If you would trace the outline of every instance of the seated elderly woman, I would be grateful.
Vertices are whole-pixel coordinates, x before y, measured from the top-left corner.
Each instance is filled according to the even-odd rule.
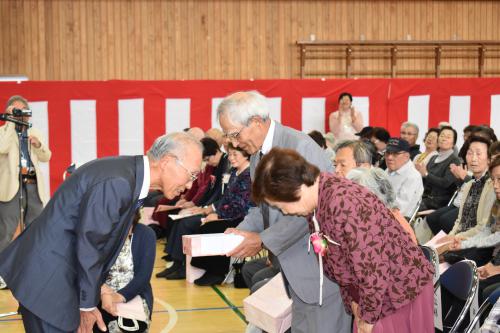
[[[458,179],[453,174],[450,169],[450,164],[460,165],[460,159],[454,153],[454,149],[457,139],[457,132],[451,127],[445,126],[440,129],[438,140],[438,154],[431,158],[427,165],[423,163],[415,163],[415,166],[422,176],[424,181],[424,193],[422,197],[422,203],[420,207],[420,211],[431,209],[437,209],[446,206],[448,202],[457,188]]]
[[[239,147],[229,145],[228,150],[229,158],[232,168],[227,187],[219,200],[210,205],[203,207],[197,207],[189,208],[187,212],[195,215],[182,218],[175,223],[167,243],[167,249],[175,264],[155,276],[160,277],[164,277],[170,280],[185,279],[185,256],[182,250],[182,235],[195,234],[199,233],[201,225],[207,225],[204,229],[212,230],[217,229],[218,231],[210,232],[222,232],[228,227],[236,227],[239,222],[243,219],[251,205],[250,196],[250,187],[251,181],[249,167],[249,155]],[[218,282],[212,276],[207,283],[211,283]],[[221,272],[221,269],[217,269],[216,272]]]
[[[477,215],[482,218],[474,228],[474,234],[467,237],[462,233],[456,234],[448,239],[453,241],[449,247],[450,252],[448,256],[460,260],[465,258],[476,261],[478,266],[482,266],[491,260],[494,248],[496,245],[500,244],[500,229],[497,231],[496,218],[498,207],[498,199],[500,196],[500,191],[495,196],[492,180],[496,179],[500,174],[500,159],[497,158],[490,167],[491,179],[489,175],[484,175],[487,179],[481,194],[483,201],[483,207],[477,209]],[[453,231],[462,226],[458,221]],[[469,150],[475,145],[473,141]],[[500,187],[496,185],[495,191]],[[467,158],[471,155],[468,151]],[[486,214],[486,211],[493,213]]]
[[[257,167],[252,189],[252,196],[256,204],[264,201],[280,209],[284,214],[308,216],[314,232],[311,236],[315,252],[320,255],[319,260],[325,260],[326,275],[338,283],[346,310],[355,316],[354,332],[434,332],[433,315],[433,287],[432,283],[433,267],[387,207],[372,193],[364,187],[349,180],[327,173],[320,173],[319,169],[308,162],[294,150],[274,148],[265,155]]]
[[[379,168],[373,168],[369,169],[363,168],[354,168],[347,174],[347,178],[367,188],[377,196],[389,209],[396,219],[401,225],[405,231],[407,231],[415,244],[418,244],[415,234],[408,222],[401,213],[396,201],[396,195],[390,182],[389,181],[387,173]]]
[[[421,163],[426,166],[430,160],[433,156],[438,154],[437,150],[438,146],[438,142],[439,130],[438,128],[430,128],[425,135],[424,140],[425,151],[415,156],[413,160],[414,163]]]
[[[120,328],[123,322],[127,327],[138,325],[137,332],[147,332],[150,325],[153,305],[153,295],[150,281],[153,269],[155,259],[156,243],[156,238],[154,232],[145,225],[139,223],[140,215],[137,211],[129,234],[115,262],[108,273],[105,282],[101,287],[101,302],[99,305],[104,321],[109,332],[123,332]],[[122,321],[118,320],[117,304],[131,301],[132,300],[137,301],[135,310],[143,312],[146,316],[145,322],[129,318],[122,318]],[[96,325],[93,332],[101,332]]]
[[[491,179],[488,173],[488,168],[490,160],[489,151],[490,142],[482,137],[471,137],[468,151],[466,157],[468,165],[473,174],[473,179],[464,185],[462,191],[462,198],[457,219],[452,229],[447,237],[442,238],[439,242],[442,243],[450,241],[462,241],[475,236],[489,223],[491,210],[495,200],[495,196]],[[484,264],[490,259],[493,250],[492,246],[483,248],[471,250],[462,250],[458,252],[446,254],[444,257],[450,264],[465,258],[475,261],[480,266]],[[455,248],[450,248],[453,250],[459,250]]]
[[[454,238],[454,243],[450,246],[452,250],[489,248],[494,247],[493,254],[490,261],[483,266],[478,268],[478,273],[481,280],[479,286],[480,292],[479,296],[481,302],[487,298],[491,292],[500,286],[500,156],[492,161],[489,169],[493,186],[495,191],[496,201],[491,211],[491,218],[489,224],[485,227],[477,234],[469,239],[463,240],[459,238]]]
[[[214,206],[208,207],[200,211],[207,216],[201,220],[202,224],[198,232],[201,234],[222,233],[228,228],[233,228],[237,227],[250,207],[254,205],[250,202],[250,193],[251,183],[249,161],[249,155],[240,148],[236,148],[230,144],[228,150],[229,160],[233,168],[228,186],[228,193],[224,197],[224,201],[218,203],[219,208],[222,204],[223,209],[219,210]],[[197,285],[202,286],[214,285],[222,283],[229,269],[230,257],[224,256],[206,256],[192,258],[191,265],[205,270],[205,274],[193,282]]]

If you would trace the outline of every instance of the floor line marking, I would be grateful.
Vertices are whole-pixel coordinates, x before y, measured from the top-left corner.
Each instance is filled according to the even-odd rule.
[[[238,307],[233,304],[216,286],[212,286],[212,288],[222,299],[225,303],[231,307],[231,308],[241,320],[248,324],[243,313],[239,310],[242,307]]]
[[[168,312],[169,316],[169,320],[167,324],[160,332],[161,333],[167,333],[171,331],[175,326],[178,320],[178,318],[177,311],[168,303],[157,297],[156,296],[155,301],[165,308],[166,312]]]

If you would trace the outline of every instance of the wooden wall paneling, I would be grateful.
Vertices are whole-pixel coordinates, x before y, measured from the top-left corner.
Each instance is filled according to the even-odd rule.
[[[165,40],[165,18],[166,16],[163,11],[163,5],[161,1],[158,1],[154,8],[154,19],[156,20],[155,29],[155,52],[156,54],[154,67],[155,73],[154,80],[160,80],[164,77],[164,69],[167,63],[166,56],[163,52]]]
[[[32,10],[32,3],[28,3],[19,10],[23,13],[23,17],[25,17],[28,19],[24,19],[24,28],[23,30],[24,36],[19,39],[24,40],[21,47],[22,57],[22,62],[21,67],[25,67],[28,72],[35,72],[33,69],[34,61],[29,61],[33,55],[34,48],[32,40],[34,36],[32,33],[32,29],[33,25],[30,10]]]
[[[290,5],[290,16],[289,20],[290,24],[288,29],[289,33],[288,35],[289,37],[288,41],[289,43],[301,38],[298,35],[298,12],[297,14],[298,5],[296,1],[292,1]],[[290,48],[289,57],[289,61],[291,65],[291,71],[292,75],[296,77],[300,75],[299,71],[300,63],[300,52],[298,48],[292,47],[294,48]]]
[[[279,16],[278,8],[279,4],[278,2],[269,2],[266,7],[267,7],[266,11],[269,18],[267,21],[266,29],[265,40],[267,55],[267,68],[266,72],[270,73],[274,77],[279,77],[279,49],[284,46],[278,46],[279,24],[278,22]],[[267,75],[264,73],[263,78]]]
[[[230,9],[234,6],[234,2],[229,3],[222,3],[221,10],[221,33],[222,33],[220,46],[221,50],[222,58],[222,62],[224,77],[227,78],[233,77],[233,58],[235,51],[235,41],[233,38],[233,31],[232,22],[234,22]]]
[[[149,7],[155,2],[151,1],[144,3],[138,3],[137,12],[140,21],[139,22],[140,32],[138,35],[138,42],[137,46],[139,53],[139,60],[137,64],[141,70],[141,77],[153,77],[153,72],[151,69],[151,64],[153,59],[151,38],[152,32],[154,28],[153,22],[149,20]]]
[[[157,9],[159,13],[159,20],[158,29],[160,36],[157,51],[159,55],[160,59],[157,65],[156,71],[157,69],[158,75],[154,78],[160,80],[168,77],[167,73],[169,61],[168,54],[168,22],[170,21],[166,12],[166,2],[160,1],[157,6]]]
[[[6,14],[8,10],[7,7],[8,7],[6,2],[0,2],[0,22],[2,26],[1,32],[2,36],[1,40],[4,41],[0,45],[0,59],[2,59],[0,62],[0,73],[7,74],[11,74],[7,72],[8,66],[7,59],[9,55],[7,50],[8,40],[10,33],[8,33],[9,25],[8,16]]]
[[[260,79],[265,78],[268,71],[269,65],[267,48],[268,46],[266,42],[267,41],[268,27],[268,21],[271,16],[267,9],[267,5],[265,1],[258,1],[259,30],[258,37],[258,48],[260,52],[260,64],[258,67],[258,78]]]
[[[317,40],[406,40],[409,34],[412,40],[500,40],[500,2],[484,0],[472,1],[384,0],[376,1],[358,0],[350,1],[302,0],[280,1],[174,0],[169,1],[149,0],[68,1],[28,0],[24,1],[0,1],[1,28],[0,35],[0,74],[24,74],[34,80],[166,79],[233,79],[260,78],[295,78],[299,76],[299,53],[295,40],[308,40],[313,33]],[[445,51],[442,66],[443,70],[477,70],[477,59],[446,58],[446,55],[477,54],[475,50]],[[318,72],[343,70],[346,64],[340,59],[324,59],[307,62],[307,70]],[[381,71],[390,69],[390,59],[356,59],[353,63],[353,70]],[[434,69],[433,59],[398,59],[398,70]],[[485,71],[500,69],[500,59],[485,59]],[[404,54],[416,55],[414,51]]]

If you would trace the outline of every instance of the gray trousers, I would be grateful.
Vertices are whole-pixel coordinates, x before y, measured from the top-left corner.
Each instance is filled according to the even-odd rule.
[[[291,329],[292,333],[351,333],[351,316],[346,313],[340,293],[328,293],[327,290],[331,290],[333,283],[325,277],[324,284],[324,292],[322,306],[304,303],[295,293],[291,287],[289,289],[292,300],[292,320]]]
[[[10,243],[20,220],[19,197],[20,191],[19,191],[10,202],[0,202],[0,252],[2,252]],[[23,204],[25,211],[25,223],[27,227],[41,212],[43,208],[43,205],[39,197],[37,185],[35,184],[26,184],[24,187],[23,200]]]
[[[65,332],[51,325],[35,315],[23,306],[20,303],[19,311],[22,316],[23,323],[26,333],[63,333]]]

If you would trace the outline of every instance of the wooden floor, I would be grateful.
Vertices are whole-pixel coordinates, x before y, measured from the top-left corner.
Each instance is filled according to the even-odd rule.
[[[163,245],[158,243],[156,260],[152,280],[153,291],[155,300],[150,333],[180,332],[229,333],[244,332],[246,325],[243,319],[243,300],[248,294],[248,289],[235,289],[232,285],[212,287],[200,287],[190,284],[183,280],[179,281],[169,281],[165,279],[159,279],[153,276],[165,268],[165,262],[160,259],[163,254]],[[0,333],[14,333],[25,332],[19,315],[0,318]],[[0,290],[0,314],[17,310],[17,303],[8,290]]]

